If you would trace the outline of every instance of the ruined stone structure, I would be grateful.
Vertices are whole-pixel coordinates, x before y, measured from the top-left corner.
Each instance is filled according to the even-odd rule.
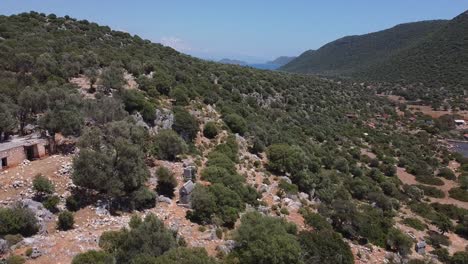
[[[180,196],[180,200],[179,203],[182,204],[189,205],[191,201],[191,194],[194,189],[195,185],[191,180],[190,180],[186,182],[179,191]]]
[[[0,170],[10,167],[16,166],[20,164],[25,160],[31,160],[39,159],[49,154],[49,147],[50,145],[48,139],[41,138],[37,135],[33,135],[26,137],[13,137],[10,141],[6,142],[0,143]]]
[[[188,166],[184,168],[183,177],[184,175],[184,180],[186,181],[193,180],[191,181],[195,180],[196,176],[197,170],[196,166]]]

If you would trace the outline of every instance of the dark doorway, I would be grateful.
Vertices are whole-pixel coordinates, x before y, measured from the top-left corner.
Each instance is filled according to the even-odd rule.
[[[1,164],[0,168],[4,168],[8,166],[7,159],[6,157],[1,159]]]
[[[32,161],[36,158],[35,149],[36,145],[32,145],[34,146],[26,146],[24,147],[26,155],[26,158],[31,161]]]

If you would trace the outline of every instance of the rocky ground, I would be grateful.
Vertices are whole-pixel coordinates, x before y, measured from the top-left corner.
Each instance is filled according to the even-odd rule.
[[[32,248],[34,253],[26,262],[39,264],[54,263],[69,263],[75,254],[91,249],[97,249],[99,238],[103,231],[117,230],[128,225],[131,213],[121,213],[115,216],[109,214],[99,201],[76,212],[74,229],[67,231],[57,231],[56,226],[57,216],[42,208],[40,204],[33,201],[32,181],[34,176],[40,173],[50,179],[55,185],[56,194],[62,199],[58,209],[64,209],[65,201],[74,185],[71,180],[71,164],[73,156],[55,155],[40,160],[23,162],[20,166],[0,172],[0,202],[4,207],[20,202],[34,210],[41,223],[41,233],[25,239],[12,248],[15,254],[25,254],[27,249]],[[214,139],[210,140],[202,136],[199,131],[195,144],[202,154],[198,157],[188,156],[177,162],[154,160],[150,170],[152,175],[147,184],[153,190],[157,184],[156,169],[162,165],[173,172],[178,182],[176,194],[172,199],[160,195],[156,207],[137,214],[143,215],[154,213],[170,228],[177,231],[186,241],[189,247],[204,247],[210,255],[215,256],[220,252],[226,253],[233,248],[232,231],[225,230],[221,239],[216,236],[216,226],[208,226],[202,227],[185,219],[188,208],[177,203],[179,199],[178,190],[184,183],[183,175],[184,165],[198,162],[198,175],[204,167],[208,153],[218,144],[222,143],[227,137],[227,132],[223,131]],[[267,161],[264,154],[255,155],[249,152],[247,142],[243,137],[236,136],[239,147],[239,163],[236,168],[240,174],[245,176],[247,183],[255,187],[261,194],[261,206],[255,209],[266,214],[283,218],[296,224],[300,230],[308,228],[299,210],[306,207],[314,211],[319,202],[311,198],[310,194],[302,193],[287,195],[280,193],[278,186],[280,180],[290,180],[285,175],[273,175],[266,170]],[[398,256],[375,246],[360,246],[348,240],[357,263],[390,263],[390,259],[398,258]],[[221,122],[219,114],[211,107],[198,108],[193,107],[190,112],[201,121],[200,131],[207,121]],[[415,230],[398,222],[404,217],[418,217],[405,207],[397,219],[396,226],[419,241],[428,234]],[[451,253],[462,250],[468,242],[454,234],[448,234],[452,242]],[[403,183],[416,184],[415,177],[398,167],[397,175]],[[452,203],[468,209],[467,204],[450,198],[438,199],[430,199],[435,202]],[[453,185],[453,181],[443,181],[447,184],[441,187],[446,194]],[[368,149],[361,149],[361,153],[375,159],[375,155]],[[171,121],[169,117],[160,121],[169,127]],[[281,214],[279,208],[286,208],[289,213]],[[198,184],[210,184],[199,179]],[[451,168],[456,169],[457,164],[450,164]],[[435,230],[434,226],[429,225],[430,230]],[[246,210],[255,210],[253,207]],[[414,257],[419,257],[413,252]]]

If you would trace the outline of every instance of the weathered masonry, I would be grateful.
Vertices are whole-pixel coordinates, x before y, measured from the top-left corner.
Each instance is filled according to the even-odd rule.
[[[179,191],[180,199],[179,203],[181,204],[190,205],[191,201],[191,194],[194,189],[195,185],[190,179],[189,181],[185,183]]]
[[[50,145],[48,140],[37,136],[33,135],[28,137],[13,137],[9,142],[0,143],[0,170],[10,167],[13,167],[18,165],[25,160],[31,160],[39,159],[49,154],[49,147]]]

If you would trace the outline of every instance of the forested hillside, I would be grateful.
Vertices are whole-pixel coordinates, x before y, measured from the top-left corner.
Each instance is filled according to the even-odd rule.
[[[0,16],[0,135],[0,141],[8,141],[10,135],[25,135],[34,129],[52,137],[58,133],[73,142],[73,151],[67,151],[72,162],[67,191],[56,197],[50,182],[39,175],[35,179],[36,198],[58,216],[59,237],[78,234],[86,225],[73,229],[73,216],[96,206],[96,200],[108,202],[109,210],[116,218],[107,222],[122,224],[91,239],[94,247],[85,247],[73,258],[73,263],[243,263],[289,263],[355,263],[371,250],[379,260],[424,258],[413,251],[414,244],[424,237],[434,250],[430,253],[449,263],[462,263],[468,256],[459,243],[450,244],[449,238],[464,242],[467,235],[467,209],[430,199],[442,196],[433,186],[450,184],[461,206],[467,194],[468,160],[447,150],[432,133],[445,125],[438,123],[429,128],[423,116],[411,121],[405,105],[398,105],[380,96],[369,86],[348,81],[260,70],[199,60],[141,38],[87,21],[32,12],[10,16]],[[38,231],[30,212],[13,204],[0,210],[0,238],[13,240],[12,235],[34,236]],[[199,169],[192,185],[183,183],[184,190],[192,191],[191,207],[175,205],[185,163],[195,164]],[[168,226],[165,222],[181,210],[185,214],[176,224]],[[203,239],[181,232],[182,227],[209,236]],[[408,174],[418,184],[401,181],[400,172]],[[408,226],[417,226],[418,238],[409,235]],[[456,178],[450,164],[455,162],[460,167]],[[31,219],[22,226],[11,219]],[[200,241],[217,246],[204,249]]]
[[[432,87],[444,87],[444,86],[457,87],[468,86],[468,10],[452,20],[436,32],[426,38],[415,46],[404,50],[389,59],[366,70],[358,73],[357,76],[379,80],[391,81],[395,82],[402,81],[408,83],[415,83],[420,82]]]
[[[345,75],[355,72],[360,69],[365,69],[379,62],[384,61],[400,51],[411,46],[435,32],[442,26],[446,25],[448,21],[440,20],[402,24],[398,25],[390,29],[358,36],[348,36],[329,43],[315,51],[307,51],[297,58],[281,68],[281,70],[292,72],[305,73],[311,73],[327,75]]]

